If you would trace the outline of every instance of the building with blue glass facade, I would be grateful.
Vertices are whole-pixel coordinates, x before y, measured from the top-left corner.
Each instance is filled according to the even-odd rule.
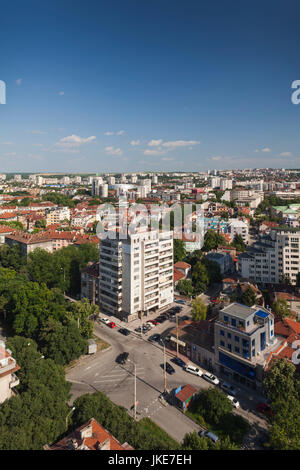
[[[274,317],[272,313],[266,309],[260,306],[249,307],[245,305],[237,303],[232,303],[220,311],[218,319],[215,323],[215,336],[214,340],[215,348],[215,364],[220,376],[224,376],[236,382],[254,389],[262,388],[263,372],[266,361],[270,353],[274,348],[277,342],[274,333]]]

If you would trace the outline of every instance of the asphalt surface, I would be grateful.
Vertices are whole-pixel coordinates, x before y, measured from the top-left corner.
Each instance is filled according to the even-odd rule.
[[[95,334],[106,341],[111,345],[109,349],[89,357],[85,356],[75,366],[67,371],[67,378],[72,384],[72,395],[71,404],[80,395],[97,391],[103,391],[114,403],[124,406],[132,416],[133,415],[134,395],[134,363],[136,364],[137,412],[137,420],[148,416],[180,443],[186,433],[199,430],[200,426],[193,422],[179,410],[170,405],[165,406],[159,401],[159,396],[164,390],[164,373],[161,365],[164,359],[162,346],[147,341],[148,337],[155,333],[168,333],[176,324],[175,319],[156,326],[144,335],[133,332],[127,337],[118,332],[121,326],[132,330],[140,324],[140,322],[126,324],[110,317],[110,320],[115,321],[118,327],[113,329],[104,324],[95,323]],[[255,406],[261,399],[253,392],[240,390],[238,398],[242,407],[235,411],[260,429],[266,430],[266,422],[255,411]],[[169,391],[181,385],[191,384],[197,389],[207,388],[213,385],[201,378],[188,373],[170,361],[170,357],[166,353],[166,359],[174,368],[176,372],[171,375],[167,374],[167,387]],[[116,358],[121,352],[129,352],[129,360],[125,365],[121,365],[116,362]],[[188,314],[190,309],[186,305],[179,316]],[[244,448],[251,448],[251,437]]]

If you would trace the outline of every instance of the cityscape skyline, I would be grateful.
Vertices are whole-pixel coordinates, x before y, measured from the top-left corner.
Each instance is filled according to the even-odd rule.
[[[79,1],[53,2],[46,7],[33,0],[26,6],[17,0],[17,7],[7,6],[0,34],[2,49],[1,78],[7,85],[7,103],[0,106],[0,154],[1,172],[73,171],[77,172],[204,171],[211,168],[296,168],[299,160],[299,131],[300,107],[291,102],[292,83],[300,77],[300,67],[296,59],[300,33],[297,20],[298,4],[293,0],[284,5],[280,2],[252,2],[251,9],[232,0],[216,10],[216,4],[204,5],[191,1],[182,6],[181,2],[152,2],[148,4],[132,0],[126,3],[115,0],[108,5],[100,2],[89,1],[89,9]],[[8,34],[13,28],[15,35]]]

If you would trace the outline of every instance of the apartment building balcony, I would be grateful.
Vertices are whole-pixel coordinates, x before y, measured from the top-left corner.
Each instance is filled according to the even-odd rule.
[[[173,260],[173,257],[170,257],[170,256],[164,259],[165,260],[160,261],[160,265],[162,265],[168,262]]]
[[[13,373],[11,376],[11,380],[12,379],[10,383],[9,382],[9,387],[12,388],[13,388],[19,385],[20,382],[17,376]]]
[[[151,250],[153,251],[145,252],[145,259],[148,259],[154,256],[158,257],[159,251],[157,250]]]
[[[164,266],[161,266],[160,269],[160,273],[165,272],[163,271],[169,270],[170,267],[174,265],[171,263],[168,264]]]
[[[144,278],[144,279],[148,279],[149,280],[153,278],[157,278],[159,273],[158,269],[157,271],[151,272],[145,275]]]

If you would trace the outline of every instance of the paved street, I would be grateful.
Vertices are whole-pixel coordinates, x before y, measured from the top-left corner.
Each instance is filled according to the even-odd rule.
[[[98,390],[104,392],[115,403],[123,406],[130,411],[134,401],[134,363],[136,364],[137,382],[138,419],[145,417],[149,417],[164,429],[174,438],[180,442],[186,433],[195,430],[200,430],[198,426],[173,406],[163,406],[158,399],[164,388],[164,373],[160,366],[163,362],[163,348],[156,343],[150,343],[146,338],[156,332],[168,331],[175,326],[175,320],[173,319],[155,327],[141,338],[139,334],[135,332],[127,337],[118,332],[119,328],[111,329],[103,324],[95,323],[95,334],[111,344],[111,348],[92,356],[82,358],[79,364],[67,371],[67,378],[72,384],[72,402],[79,396],[85,393],[90,393]],[[172,375],[167,374],[167,390],[189,383],[198,389],[207,388],[212,385],[203,379],[188,373],[178,366],[172,364],[177,372]],[[265,428],[265,421],[252,412],[256,403],[260,401],[255,392],[248,391],[237,396],[242,406],[237,412],[253,423],[257,422]],[[117,364],[115,360],[118,355],[125,351],[129,352],[129,360],[125,366]],[[118,326],[124,326],[123,322],[114,319]],[[189,311],[187,306],[182,310],[182,315]],[[132,324],[126,324],[127,328],[131,329]]]

